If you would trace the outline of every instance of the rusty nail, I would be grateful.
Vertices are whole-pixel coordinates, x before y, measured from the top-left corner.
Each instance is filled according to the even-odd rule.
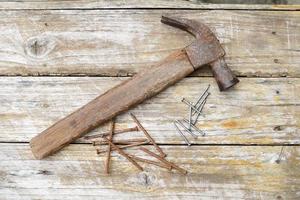
[[[105,137],[102,138],[105,139],[113,148],[114,146],[114,148],[119,154],[123,156],[136,167],[140,170],[143,171],[143,168],[136,162],[131,158],[121,149],[114,144],[108,139]]]
[[[151,156],[155,157],[156,158],[167,165],[170,166],[175,169],[179,171],[179,172],[183,174],[187,174],[187,171],[186,170],[179,167],[173,163],[168,161],[164,158],[160,156],[145,148],[141,147],[140,146],[140,150],[144,151],[146,153]]]
[[[139,139],[135,139],[119,140],[114,140],[114,144],[125,145],[137,142],[145,142],[149,140],[141,138]],[[94,146],[97,145],[105,145],[108,143],[105,141],[93,141]]]
[[[154,146],[160,154],[162,157],[166,157],[166,155],[158,145],[157,145],[155,141],[149,134],[141,124],[138,120],[133,113],[130,113],[130,115],[135,122],[139,128],[145,135]]]
[[[107,174],[111,173],[109,172],[110,168],[111,152],[111,145],[109,142],[107,152],[107,158],[105,164],[106,168],[105,169],[106,174]],[[113,118],[110,124],[110,130],[109,139],[107,139],[111,142],[113,141],[113,137],[115,122]]]
[[[171,166],[167,165],[165,165],[165,164],[150,160],[142,158],[136,156],[130,155],[130,157],[137,161],[143,162],[148,164],[152,164],[158,166],[162,168],[167,168],[165,169],[171,170],[172,168]]]
[[[120,148],[118,149],[124,149],[132,147],[140,146],[141,145],[147,144],[150,142],[147,140],[143,142],[141,142],[133,143],[118,147]],[[103,150],[97,149],[97,154],[99,154],[107,152],[107,150]],[[113,151],[116,150],[113,146],[112,149]]]
[[[138,127],[136,126],[134,127],[128,128],[119,130],[115,130],[114,132],[114,136],[115,135],[128,132],[138,131]],[[102,138],[109,135],[109,132],[103,132],[105,133],[97,134],[83,137],[85,138],[84,139],[90,140],[88,139]]]

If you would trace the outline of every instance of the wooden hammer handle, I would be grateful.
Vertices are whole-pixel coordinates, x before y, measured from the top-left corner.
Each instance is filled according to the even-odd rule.
[[[178,50],[156,65],[145,70],[104,93],[87,104],[59,121],[32,139],[30,143],[34,156],[39,159],[43,158],[57,151],[103,123],[111,119],[117,115],[140,103],[146,99],[153,96],[169,86],[175,83],[194,71],[194,70],[184,50]]]

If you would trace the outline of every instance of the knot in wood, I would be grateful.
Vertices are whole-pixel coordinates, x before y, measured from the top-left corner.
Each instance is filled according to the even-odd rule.
[[[54,49],[56,45],[56,41],[55,38],[46,36],[39,36],[37,37],[29,38],[25,47],[25,53],[31,57],[36,58],[41,58],[45,57]]]
[[[130,179],[128,181],[130,185],[135,185],[133,186],[138,187],[143,190],[144,189],[150,189],[151,187],[151,186],[155,185],[156,182],[157,184],[157,179],[156,175],[148,171],[144,171],[139,173],[134,177],[130,177]]]
[[[139,174],[139,178],[142,185],[147,186],[148,186],[152,185],[155,180],[156,179],[154,175],[147,172],[143,172]]]

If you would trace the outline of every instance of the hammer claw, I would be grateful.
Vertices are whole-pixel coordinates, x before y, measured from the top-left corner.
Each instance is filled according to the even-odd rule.
[[[179,17],[163,15],[161,19],[161,22],[168,25],[175,27],[188,32],[194,36],[198,39],[205,37],[215,37],[212,31],[204,24],[194,20],[191,20],[183,18],[179,18]]]

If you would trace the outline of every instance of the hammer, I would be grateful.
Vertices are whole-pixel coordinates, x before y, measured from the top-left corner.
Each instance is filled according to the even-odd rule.
[[[205,64],[209,64],[219,87],[220,91],[226,90],[239,82],[239,81],[226,64],[224,58],[225,53],[218,40],[210,29],[205,25],[197,21],[174,17],[166,16],[162,16],[161,22],[165,24],[179,28],[188,32],[195,36],[196,40],[186,47],[176,51],[156,65],[146,69],[129,79],[114,87],[64,118],[54,124],[35,137],[31,139],[30,144],[33,154],[37,159],[41,159],[52,154],[100,125],[132,107],[157,94],[166,88],[182,79]]]

